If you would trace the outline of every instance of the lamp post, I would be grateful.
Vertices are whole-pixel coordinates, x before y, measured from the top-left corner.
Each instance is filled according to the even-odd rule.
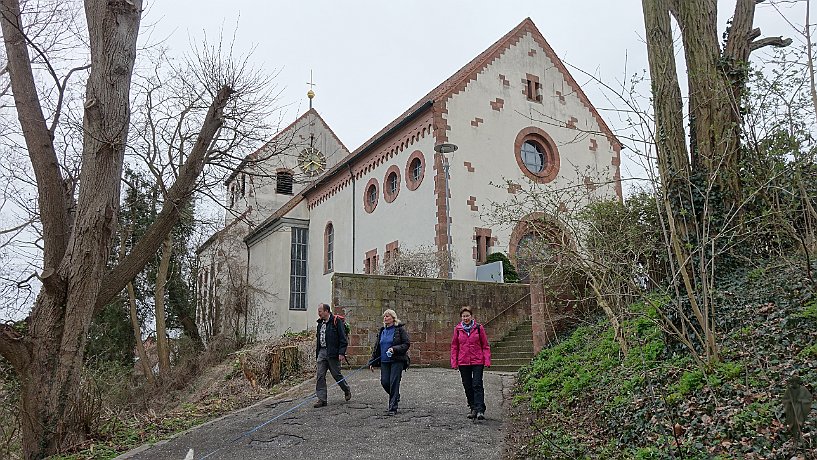
[[[445,191],[446,213],[447,246],[448,258],[448,278],[453,279],[452,239],[450,221],[450,206],[449,197],[450,193],[449,182],[449,172],[450,168],[449,159],[458,148],[457,145],[449,143],[443,143],[435,145],[434,150],[442,155],[443,159],[442,164],[445,175]]]

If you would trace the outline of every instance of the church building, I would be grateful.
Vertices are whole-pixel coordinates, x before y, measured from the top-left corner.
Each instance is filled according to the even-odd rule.
[[[333,273],[378,273],[383,264],[400,251],[427,247],[456,258],[457,264],[444,268],[438,276],[475,280],[476,270],[494,250],[513,256],[521,239],[527,237],[523,227],[513,229],[491,228],[482,214],[492,204],[503,203],[532,183],[545,190],[585,182],[598,197],[622,198],[619,167],[621,145],[529,17],[350,153],[312,106],[306,113],[245,159],[241,167],[226,180],[228,212],[224,227],[199,248],[198,304],[197,321],[205,339],[226,331],[259,340],[313,328],[317,303],[330,303]],[[591,176],[576,177],[586,171],[593,172]]]

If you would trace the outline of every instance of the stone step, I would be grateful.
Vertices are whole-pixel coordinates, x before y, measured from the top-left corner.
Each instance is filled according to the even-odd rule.
[[[492,366],[514,366],[521,367],[530,363],[532,357],[514,358],[491,358]]]
[[[520,366],[513,366],[497,365],[493,365],[492,363],[492,366],[486,370],[500,372],[517,372],[520,368]]]
[[[517,358],[521,358],[532,359],[534,355],[532,350],[522,350],[518,351],[494,352],[491,353],[492,359]]]
[[[533,346],[532,342],[530,343],[502,343],[490,348],[493,354],[521,352],[533,353]]]
[[[515,372],[521,367],[528,364],[534,356],[533,352],[532,327],[531,321],[527,320],[508,333],[501,341],[492,345],[492,365],[490,369],[494,371]]]
[[[505,337],[501,341],[497,342],[497,345],[504,343],[531,342],[533,341],[532,334],[527,334],[525,335]]]

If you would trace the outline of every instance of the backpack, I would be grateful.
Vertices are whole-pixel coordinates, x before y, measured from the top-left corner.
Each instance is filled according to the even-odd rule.
[[[342,323],[344,327],[345,332],[347,336],[349,335],[351,331],[351,327],[350,326],[343,315],[339,315],[335,314],[334,317],[333,323],[336,328],[337,328],[338,321],[339,319]]]

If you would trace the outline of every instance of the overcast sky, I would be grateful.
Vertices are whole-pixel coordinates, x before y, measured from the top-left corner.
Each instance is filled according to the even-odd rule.
[[[647,68],[641,2],[637,0],[574,0],[570,2],[549,0],[431,0],[375,1],[299,0],[295,1],[243,0],[176,0],[150,3],[142,23],[151,27],[142,32],[143,40],[154,43],[165,39],[173,54],[186,52],[191,41],[200,41],[205,34],[214,40],[222,29],[226,35],[236,34],[236,49],[246,51],[255,48],[251,61],[271,71],[280,70],[276,81],[282,89],[281,102],[289,108],[283,119],[287,124],[308,108],[307,85],[312,70],[316,84],[314,105],[349,150],[353,150],[524,19],[530,17],[614,130],[626,126],[617,113],[607,110],[622,105],[591,78],[570,67],[575,66],[616,88],[624,78]],[[779,13],[767,4],[759,4],[755,22],[765,35],[794,35]],[[805,4],[782,6],[784,14],[796,24],[803,24]],[[721,33],[734,7],[734,0],[719,0]],[[625,162],[623,175],[638,174],[637,169]]]

